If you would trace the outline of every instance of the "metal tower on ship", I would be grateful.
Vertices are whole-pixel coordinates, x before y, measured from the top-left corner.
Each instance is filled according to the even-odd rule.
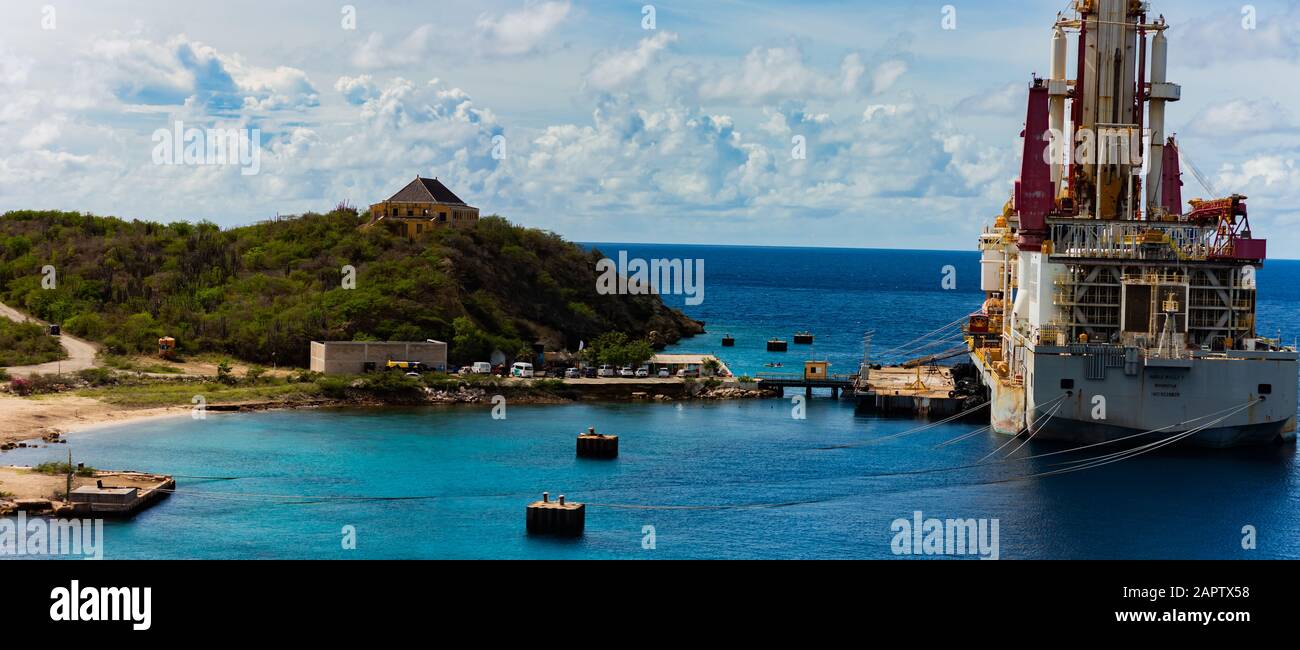
[[[1176,140],[1165,133],[1165,108],[1181,99],[1181,87],[1167,79],[1168,43],[1164,16],[1151,20],[1149,3],[1132,0],[1077,0],[1070,15],[1059,15],[1051,37],[1050,78],[1034,78],[1029,88],[1021,173],[1008,204],[981,236],[983,308],[969,319],[966,342],[990,399],[992,425],[998,433],[1083,442],[1131,440],[1143,443],[1178,435],[1189,443],[1219,447],[1295,440],[1298,366],[1296,349],[1258,335],[1256,273],[1266,260],[1266,241],[1251,232],[1245,195],[1182,200],[1181,158]]]

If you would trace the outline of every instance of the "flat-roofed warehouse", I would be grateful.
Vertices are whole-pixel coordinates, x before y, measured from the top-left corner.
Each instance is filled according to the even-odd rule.
[[[430,340],[421,342],[390,341],[386,342],[316,341],[311,342],[310,370],[328,375],[359,374],[369,371],[384,370],[389,362],[419,362],[429,370],[446,371],[449,346],[444,342]]]

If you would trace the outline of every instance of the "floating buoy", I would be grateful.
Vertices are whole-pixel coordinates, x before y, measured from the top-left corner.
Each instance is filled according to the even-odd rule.
[[[576,453],[579,458],[608,459],[617,458],[619,445],[618,435],[604,435],[596,433],[595,427],[589,427],[587,432],[579,434],[577,438]]]
[[[550,535],[569,537],[577,537],[583,534],[585,526],[585,504],[566,502],[565,495],[560,495],[557,501],[550,501],[548,492],[544,492],[540,501],[533,502],[526,508],[526,529],[529,534]]]

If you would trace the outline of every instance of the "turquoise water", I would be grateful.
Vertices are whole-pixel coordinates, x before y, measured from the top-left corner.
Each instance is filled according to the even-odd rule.
[[[69,445],[8,452],[0,462],[26,464],[65,458],[69,447],[78,461],[101,467],[179,474],[179,493],[129,521],[108,524],[105,554],[116,558],[891,558],[891,522],[920,511],[928,518],[997,518],[1002,558],[1300,558],[1300,469],[1294,445],[1240,450],[1168,449],[1101,468],[1050,478],[994,483],[1052,469],[1059,456],[952,472],[904,473],[971,465],[1006,440],[986,433],[938,450],[933,446],[978,428],[977,424],[952,424],[872,444],[868,443],[918,427],[915,421],[855,416],[849,403],[813,399],[804,420],[792,419],[790,400],[713,403],[509,406],[506,420],[493,420],[485,407],[275,412],[157,420],[74,434]],[[978,306],[976,258],[966,253],[599,246],[604,252],[706,259],[706,300],[687,312],[709,322],[710,334],[680,343],[675,349],[719,353],[739,372],[760,372],[776,358],[797,364],[807,356],[829,357],[842,372],[856,366],[864,329],[877,329],[877,349],[892,347],[952,321]],[[1300,263],[1273,262],[1260,273],[1262,330],[1292,338],[1300,311]],[[524,534],[524,507],[544,491],[590,504],[585,537],[567,542]],[[580,461],[574,457],[574,434],[590,424],[622,437],[618,461]],[[816,352],[765,353],[763,341],[803,329],[817,333]],[[941,268],[951,263],[959,272],[956,292],[941,289]],[[1243,552],[1241,529],[1249,524],[1258,530],[1258,549]],[[356,528],[357,549],[342,549],[343,527]],[[727,331],[738,337],[738,348],[724,351],[716,342]],[[1020,455],[1061,449],[1046,442],[1031,442]],[[355,496],[414,498],[356,501]],[[642,548],[650,526],[655,548]]]
[[[953,467],[973,462],[1003,442],[987,435],[935,451],[931,446],[973,427],[948,426],[875,445],[830,449],[914,428],[912,421],[855,418],[848,404],[814,399],[803,422],[791,419],[788,401],[512,407],[504,420],[493,420],[487,409],[333,410],[243,414],[162,420],[75,435],[69,445],[76,458],[98,466],[168,472],[188,476],[240,477],[235,480],[180,479],[178,493],[128,522],[110,523],[105,531],[107,558],[892,558],[890,523],[919,509],[928,517],[998,518],[1002,558],[1080,557],[1297,557],[1295,454],[1293,447],[1208,454],[1192,450],[1138,458],[1109,468],[1030,482],[979,484],[1047,469],[1047,461],[951,473],[868,478],[863,475],[905,469]],[[574,542],[531,537],[524,534],[524,506],[545,490],[591,504],[585,536]],[[589,423],[621,435],[621,458],[612,462],[576,460],[573,433]],[[66,457],[66,448],[12,451],[5,462],[30,463]],[[1260,529],[1260,549],[1241,551],[1239,529],[1247,523]],[[329,497],[435,497],[427,500],[354,502]],[[357,550],[343,550],[341,530],[350,524],[357,532]],[[654,526],[655,549],[642,548],[645,526]],[[710,510],[661,507],[791,505]]]

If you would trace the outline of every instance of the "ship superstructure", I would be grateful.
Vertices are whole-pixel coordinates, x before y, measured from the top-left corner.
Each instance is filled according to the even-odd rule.
[[[1029,89],[1021,172],[1011,199],[980,239],[984,306],[967,327],[971,356],[990,394],[993,428],[1000,433],[1094,442],[1139,436],[1185,436],[1188,442],[1220,446],[1296,439],[1297,351],[1258,335],[1256,272],[1266,259],[1266,242],[1252,233],[1244,195],[1182,201],[1181,158],[1175,138],[1165,135],[1165,108],[1181,98],[1181,88],[1167,79],[1168,43],[1164,16],[1149,20],[1149,3],[1132,0],[1076,0],[1073,15],[1059,17],[1053,29],[1049,78],[1034,78]]]

